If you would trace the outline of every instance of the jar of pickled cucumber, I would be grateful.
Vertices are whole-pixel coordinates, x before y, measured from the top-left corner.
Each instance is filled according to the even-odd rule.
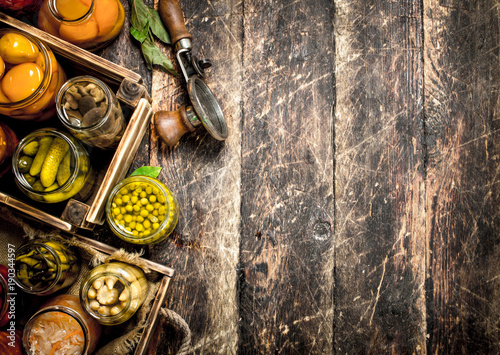
[[[97,346],[102,333],[102,326],[86,313],[81,307],[78,296],[64,294],[54,297],[44,304],[28,321],[24,328],[22,342],[26,353],[32,355],[65,355],[70,354],[81,355],[85,355],[93,353]]]
[[[97,266],[89,272],[81,283],[80,294],[80,299],[83,309],[100,323],[106,325],[114,325],[122,323],[126,321],[132,317],[145,300],[148,290],[148,283],[142,269],[126,263],[114,261]]]
[[[59,64],[50,48],[33,36],[15,29],[0,29],[0,114],[23,120],[34,120],[41,121],[55,116],[55,95],[66,80],[66,74]]]
[[[112,231],[119,237],[128,242],[136,244],[151,244],[159,242],[165,239],[174,229],[178,221],[179,211],[177,201],[175,197],[172,193],[163,183],[156,179],[145,176],[133,176],[125,179],[120,182],[113,188],[107,201],[106,208],[107,221]]]
[[[94,181],[94,176],[88,153],[82,143],[68,133],[49,128],[34,131],[23,139],[17,146],[12,159],[12,167],[17,185],[27,196],[36,201],[48,203],[56,203],[72,198],[83,200],[91,194]]]
[[[18,248],[15,253],[15,282],[25,292],[38,295],[48,295],[53,293],[74,283],[80,270],[78,258],[73,250],[59,242],[39,239],[25,243]]]
[[[93,51],[103,47],[116,37],[120,32],[124,24],[125,14],[123,6],[119,0],[44,0],[38,15],[38,27],[44,31],[87,50]]]
[[[107,85],[100,80],[94,77],[86,75],[75,77],[67,81],[59,91],[56,98],[56,102],[57,112],[59,119],[63,124],[73,135],[81,141],[91,146],[103,149],[111,149],[116,148],[126,128],[126,122],[119,102],[115,95]]]

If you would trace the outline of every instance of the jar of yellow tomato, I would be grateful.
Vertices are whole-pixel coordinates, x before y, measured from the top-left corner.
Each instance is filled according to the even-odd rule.
[[[120,32],[124,24],[125,14],[123,6],[119,0],[44,0],[38,15],[38,27],[42,30],[85,49],[92,51],[103,47],[116,37]]]
[[[23,120],[36,120],[40,121],[55,116],[55,96],[66,80],[65,72],[60,66],[50,48],[34,37],[21,31],[13,29],[0,29],[0,114]]]

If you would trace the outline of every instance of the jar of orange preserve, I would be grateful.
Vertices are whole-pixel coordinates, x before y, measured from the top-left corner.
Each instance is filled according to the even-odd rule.
[[[24,32],[13,29],[0,29],[0,114],[23,120],[43,120],[55,116],[55,97],[59,89],[66,80],[66,75],[58,63],[52,51],[38,39]]]
[[[44,0],[38,16],[38,27],[46,32],[90,51],[99,49],[107,44],[119,34],[123,26],[125,17],[125,12],[120,0]]]

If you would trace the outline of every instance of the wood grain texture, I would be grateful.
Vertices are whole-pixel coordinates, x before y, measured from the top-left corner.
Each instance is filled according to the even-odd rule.
[[[336,164],[335,185],[336,216],[335,233],[336,242],[335,277],[335,351],[340,354],[367,353],[422,353],[426,350],[424,281],[425,277],[424,171],[422,78],[422,30],[421,9],[418,2],[374,2],[369,5],[364,1],[336,1],[335,39],[336,43],[336,83],[337,97],[335,129]]]
[[[425,41],[425,83],[426,141],[428,148],[427,196],[426,200],[428,252],[427,265],[429,277],[427,284],[428,340],[428,353],[469,354],[498,354],[500,350],[498,321],[500,317],[499,245],[500,237],[499,155],[500,151],[499,50],[499,1],[472,2],[470,10],[461,6],[443,7],[439,1],[425,0],[424,5]]]
[[[242,143],[240,283],[240,336],[238,349],[239,353],[282,354],[328,353],[332,351],[333,325],[333,130],[334,78],[333,5],[331,1],[316,1],[313,7],[305,2],[283,1],[246,1],[244,9],[244,32],[243,65],[245,69],[244,81]]]
[[[241,139],[240,135],[242,88],[242,65],[241,61],[242,17],[241,2],[228,0],[216,2],[181,1],[180,5],[185,14],[187,30],[193,35],[193,52],[201,58],[210,58],[214,65],[209,71],[206,82],[220,103],[227,119],[230,136],[225,142],[216,141],[202,129],[184,136],[175,147],[169,148],[160,142],[156,134],[151,136],[151,164],[165,167],[160,178],[167,183],[177,197],[181,209],[179,222],[174,235],[168,241],[150,248],[151,257],[176,269],[177,277],[173,283],[167,305],[182,316],[188,323],[193,333],[192,349],[198,353],[216,353],[227,354],[236,353],[238,321],[237,292],[237,272],[240,235],[240,197]],[[183,79],[156,72],[153,77],[153,96],[157,110],[174,110],[187,103],[186,84]],[[165,353],[173,347],[163,344],[157,353]],[[167,53],[172,56],[172,48],[165,48]]]

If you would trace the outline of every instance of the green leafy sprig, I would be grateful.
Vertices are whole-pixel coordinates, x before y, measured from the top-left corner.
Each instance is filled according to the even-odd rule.
[[[161,167],[143,166],[133,171],[129,176],[147,176],[153,178],[157,178],[159,174],[162,169]]]
[[[176,76],[177,74],[170,60],[155,43],[154,38],[158,38],[162,43],[170,44],[171,42],[169,34],[164,25],[159,15],[158,11],[145,5],[143,0],[129,0],[131,9],[130,22],[131,25],[130,32],[135,39],[141,43],[142,53],[146,62],[147,67],[151,70],[155,64]]]

